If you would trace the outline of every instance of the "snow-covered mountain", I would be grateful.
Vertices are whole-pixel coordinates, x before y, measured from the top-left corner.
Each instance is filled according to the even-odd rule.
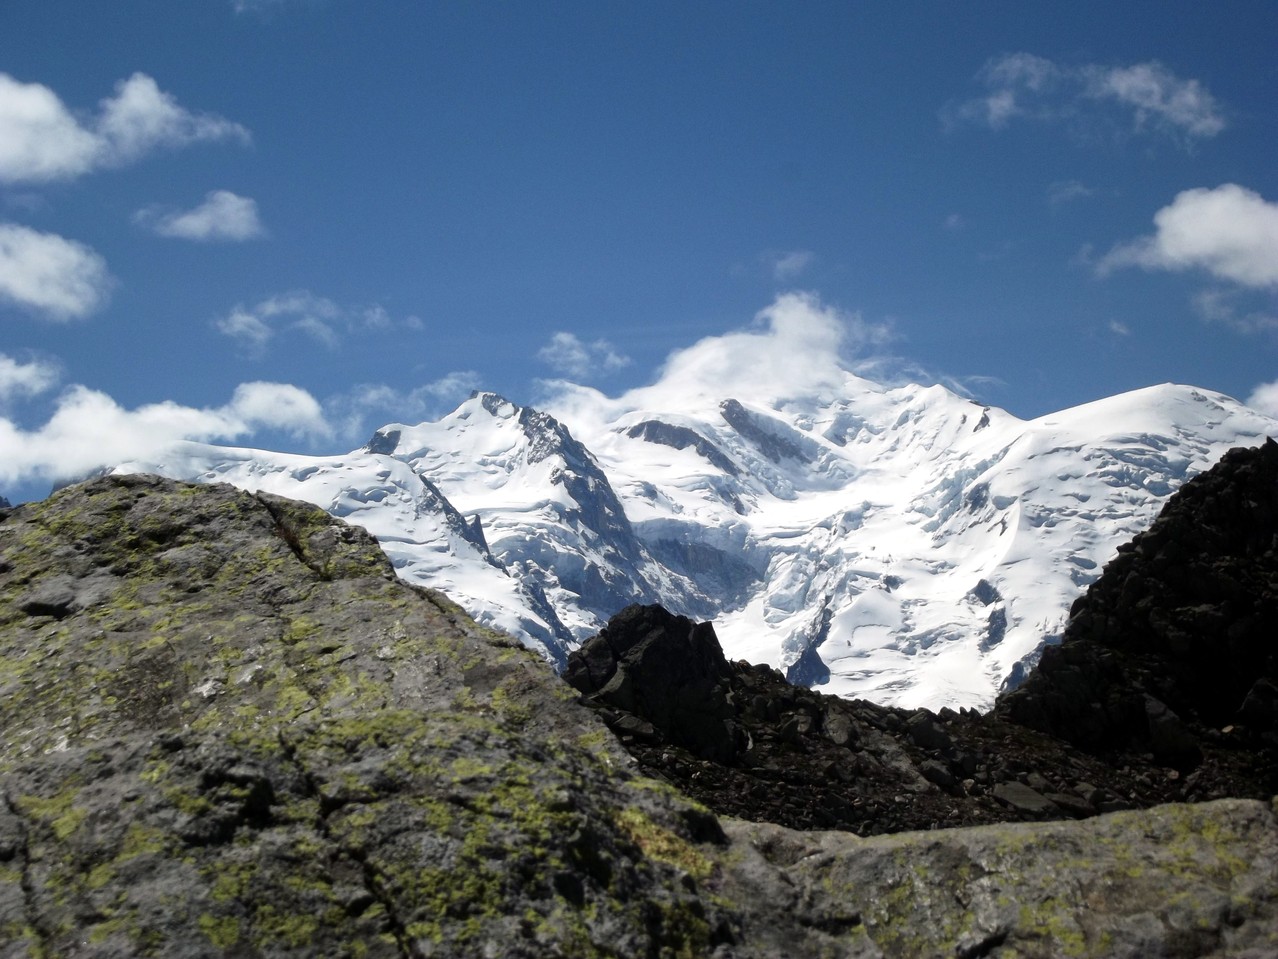
[[[269,491],[309,501],[374,533],[404,579],[444,590],[482,622],[513,632],[557,662],[626,603],[655,601],[693,617],[713,619],[728,656],[778,665],[793,678],[833,693],[907,706],[987,706],[1003,683],[1018,676],[1063,626],[1069,606],[1120,545],[1149,524],[1166,496],[1233,446],[1258,444],[1278,423],[1220,394],[1173,384],[1143,389],[1028,421],[964,399],[939,386],[886,389],[846,372],[806,394],[720,396],[704,389],[634,391],[623,404],[588,391],[564,392],[553,416],[481,392],[435,423],[385,425],[363,449],[342,456],[316,457],[183,443],[151,461],[116,467]]]

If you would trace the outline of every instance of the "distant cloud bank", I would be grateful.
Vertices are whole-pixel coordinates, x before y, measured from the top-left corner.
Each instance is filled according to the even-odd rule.
[[[0,417],[0,482],[8,483],[39,478],[56,481],[80,477],[105,466],[154,454],[175,442],[229,440],[245,437],[263,429],[278,430],[297,437],[323,438],[332,435],[319,403],[307,391],[288,384],[253,381],[237,386],[228,404],[212,408],[194,408],[167,401],[125,409],[104,393],[76,384],[63,391],[49,420],[37,430],[23,430],[8,418]],[[21,364],[0,353],[0,390],[46,391],[56,384],[56,375],[37,364]]]

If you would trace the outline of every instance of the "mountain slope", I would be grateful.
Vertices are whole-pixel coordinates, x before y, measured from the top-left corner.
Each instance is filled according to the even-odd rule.
[[[449,592],[481,622],[510,630],[557,662],[629,602],[652,602],[698,619],[712,619],[728,656],[780,666],[797,682],[822,684],[824,691],[902,706],[988,706],[1004,682],[1018,683],[1046,640],[1058,638],[1070,604],[1117,548],[1151,521],[1164,498],[1235,445],[1255,445],[1278,424],[1221,394],[1171,384],[1135,391],[1029,421],[968,401],[939,386],[888,389],[844,371],[808,389],[759,387],[731,397],[675,376],[614,401],[587,389],[563,393],[542,413],[481,392],[438,422],[383,427],[365,448],[342,457],[317,458],[189,445],[149,462],[121,464],[118,471],[145,471],[200,481],[221,480],[304,499],[367,528],[383,542],[404,578]]]

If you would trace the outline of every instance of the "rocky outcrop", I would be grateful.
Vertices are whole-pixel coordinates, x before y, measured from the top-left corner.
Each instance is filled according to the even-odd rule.
[[[478,628],[441,595],[402,585],[372,538],[308,506],[220,486],[195,487],[147,478],[102,479],[11,512],[0,529],[0,955],[338,956],[647,955],[708,952],[720,942],[741,943],[743,954],[766,955],[769,934],[743,927],[744,915],[701,890],[725,839],[714,817],[635,774],[610,737],[540,662],[511,639]]]
[[[909,711],[846,701],[790,685],[773,669],[724,661],[712,629],[657,610],[627,610],[570,657],[567,676],[651,774],[667,779],[721,813],[802,828],[841,828],[866,834],[1021,819],[1076,817],[1166,802],[1230,797],[1267,798],[1278,792],[1278,517],[1278,445],[1271,440],[1259,449],[1236,449],[1173,496],[1152,528],[1127,545],[1076,606],[1062,645],[1045,649],[1039,669],[1020,688],[1003,696],[993,714]],[[983,581],[972,595],[989,604],[998,594]],[[639,696],[618,692],[656,683],[660,688]]]
[[[866,835],[1004,822],[1075,818],[1175,801],[1223,798],[1268,798],[1272,793],[1253,751],[1236,749],[1230,741],[1210,743],[1198,769],[1187,775],[1144,754],[1125,754],[1118,762],[995,715],[898,709],[824,695],[791,683],[770,667],[725,661],[710,623],[698,624],[654,606],[634,606],[615,616],[604,631],[570,656],[565,679],[583,693],[582,702],[597,711],[647,773],[666,780],[719,813],[801,829],[842,829]]]
[[[1102,754],[1149,753],[1159,762],[1187,772],[1198,767],[1204,756],[1223,745],[1257,756],[1256,778],[1271,790],[1278,790],[1278,710],[1278,482],[1278,445],[1271,438],[1261,447],[1230,450],[1216,467],[1189,482],[1168,502],[1152,526],[1124,547],[1074,607],[1060,646],[1045,649],[1038,667],[1022,686],[999,701],[998,714]]]
[[[194,487],[141,476],[96,480],[0,516],[0,956],[710,956],[1196,955],[1262,953],[1278,940],[1278,819],[1268,802],[1233,801],[1123,813],[1090,820],[861,838],[724,819],[642,774],[605,728],[538,659],[507,638],[478,628],[442,596],[400,583],[370,537],[307,506],[219,486]],[[944,758],[954,723],[909,722],[914,747]],[[716,669],[705,628],[683,633],[688,656]],[[834,715],[818,727],[831,743],[855,741]],[[735,681],[721,677],[709,689],[730,706],[740,698]],[[733,730],[734,757],[757,749]],[[795,713],[793,736],[810,735]],[[687,712],[675,696],[671,717]]]

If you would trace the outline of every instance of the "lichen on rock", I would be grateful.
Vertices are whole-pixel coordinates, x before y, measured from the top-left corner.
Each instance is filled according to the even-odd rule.
[[[871,840],[721,819],[667,785],[644,777],[595,714],[532,653],[473,622],[441,595],[400,583],[372,538],[309,507],[222,486],[192,486],[146,477],[113,477],[77,486],[0,516],[0,957],[229,956],[622,956],[665,957],[1063,955],[1103,946],[1183,956],[1269,948],[1278,934],[1275,812],[1264,802],[1234,802],[1136,812],[1082,822],[907,834]]]

